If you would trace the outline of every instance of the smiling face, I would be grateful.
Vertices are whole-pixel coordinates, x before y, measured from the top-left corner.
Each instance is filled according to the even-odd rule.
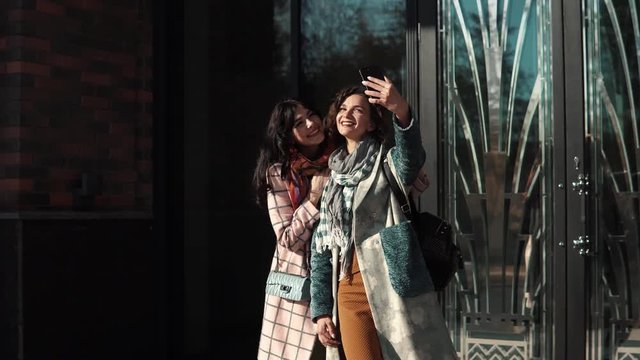
[[[371,118],[371,109],[366,97],[359,94],[354,94],[345,99],[338,109],[336,117],[336,125],[338,132],[346,138],[349,152],[370,132],[377,128]]]
[[[294,120],[292,132],[294,141],[298,149],[307,157],[312,156],[316,151],[325,138],[324,128],[321,117],[316,113],[299,104],[296,108],[295,120]]]

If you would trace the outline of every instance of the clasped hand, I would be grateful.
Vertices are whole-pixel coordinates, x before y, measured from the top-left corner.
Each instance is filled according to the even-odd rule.
[[[325,346],[337,347],[341,344],[337,339],[337,333],[335,325],[332,320],[330,316],[325,316],[323,317],[319,317],[316,322],[316,329],[320,342]]]

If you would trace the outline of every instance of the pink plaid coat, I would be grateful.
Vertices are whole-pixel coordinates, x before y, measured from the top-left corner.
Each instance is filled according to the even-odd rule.
[[[281,164],[274,164],[267,171],[267,178],[272,188],[268,193],[267,203],[269,216],[277,239],[277,246],[271,266],[271,270],[285,271],[290,273],[308,275],[308,260],[313,229],[319,217],[319,211],[308,199],[304,200],[297,209],[293,209],[286,182],[281,177]],[[316,338],[315,327],[310,317],[309,301],[295,302],[275,296],[266,295],[259,345],[258,360],[284,359],[305,360],[310,359]]]

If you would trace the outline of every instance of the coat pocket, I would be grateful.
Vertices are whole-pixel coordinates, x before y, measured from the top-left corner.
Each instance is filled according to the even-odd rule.
[[[380,233],[381,243],[388,269],[390,282],[397,294],[403,297],[412,297],[433,290],[433,285],[429,274],[422,258],[416,235],[411,225],[407,220],[398,224],[383,229]]]

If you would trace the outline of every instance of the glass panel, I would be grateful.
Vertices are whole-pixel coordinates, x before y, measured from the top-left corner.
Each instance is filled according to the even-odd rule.
[[[273,44],[262,44],[268,51],[264,51],[265,57],[265,69],[272,71],[272,77],[265,77],[263,80],[265,89],[269,89],[269,97],[274,103],[284,97],[291,95],[291,87],[293,79],[291,55],[292,51],[292,37],[291,0],[272,0],[273,8],[273,15],[272,19],[273,25]],[[271,31],[271,28],[265,28],[264,32]]]
[[[273,12],[274,34],[274,51],[273,55],[274,71],[276,78],[285,82],[288,78],[290,73],[291,65],[291,0],[273,0]]]
[[[595,252],[591,257],[589,319],[589,359],[640,359],[640,223],[639,204],[640,138],[638,119],[640,115],[640,30],[638,12],[640,4],[637,0],[587,0],[582,3],[585,9],[584,34],[585,42],[586,126],[594,179],[591,196],[596,204],[592,230]]]
[[[396,86],[406,95],[405,82],[406,75],[405,0],[336,0],[332,1],[301,1],[301,49],[302,67],[301,95],[319,105],[319,110],[325,111],[328,103],[338,89],[346,85],[359,84],[361,80],[358,73],[358,67],[374,64],[382,66]]]
[[[551,107],[550,0],[446,0],[442,2],[441,12],[444,29],[441,40],[444,45],[443,60],[444,129],[447,140],[446,156],[448,206],[449,218],[455,220],[456,240],[464,251],[465,269],[458,274],[455,285],[448,289],[447,316],[461,359],[518,359],[551,358],[552,319],[551,253],[552,245],[551,138]]]

